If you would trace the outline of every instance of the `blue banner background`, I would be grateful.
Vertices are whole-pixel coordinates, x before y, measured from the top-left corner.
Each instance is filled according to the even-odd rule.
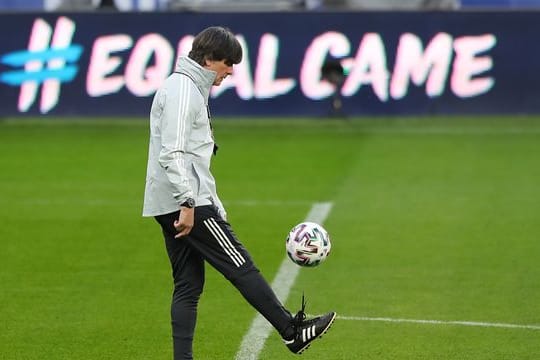
[[[486,53],[494,62],[490,70],[477,76],[489,76],[495,80],[494,86],[486,94],[462,99],[450,92],[448,81],[442,95],[431,98],[426,95],[425,84],[418,86],[411,84],[406,97],[381,101],[370,86],[362,86],[353,96],[343,97],[344,111],[347,115],[438,114],[511,114],[540,113],[540,70],[540,49],[537,45],[537,36],[540,32],[540,12],[381,12],[347,13],[334,12],[322,13],[299,12],[295,13],[223,13],[217,14],[175,13],[99,13],[39,14],[33,13],[0,15],[4,35],[0,40],[0,56],[27,49],[34,21],[40,17],[53,28],[59,16],[65,16],[77,25],[71,43],[83,46],[82,54],[77,64],[78,72],[72,82],[62,83],[57,105],[46,111],[39,109],[40,93],[29,108],[23,111],[18,106],[20,87],[0,82],[0,116],[45,114],[55,115],[122,116],[147,116],[153,96],[138,97],[124,87],[115,93],[97,97],[90,97],[86,90],[86,76],[93,44],[97,37],[114,34],[128,34],[135,40],[149,33],[158,33],[167,39],[175,50],[178,42],[184,35],[194,35],[207,26],[214,25],[226,26],[244,37],[247,43],[252,71],[257,61],[260,37],[269,32],[279,38],[279,56],[276,63],[276,78],[294,78],[298,84],[287,94],[267,99],[241,99],[234,88],[229,88],[210,102],[215,115],[248,115],[326,115],[330,110],[330,98],[314,100],[304,96],[299,85],[299,74],[306,50],[314,38],[327,31],[336,31],[345,35],[351,43],[350,57],[354,57],[362,37],[367,33],[378,33],[384,42],[388,70],[392,72],[399,40],[403,33],[413,33],[422,39],[424,46],[439,32],[449,33],[453,38],[494,34],[497,43]],[[16,69],[3,62],[0,66],[0,75]],[[113,54],[128,59],[131,49]],[[111,75],[123,74],[125,61]]]

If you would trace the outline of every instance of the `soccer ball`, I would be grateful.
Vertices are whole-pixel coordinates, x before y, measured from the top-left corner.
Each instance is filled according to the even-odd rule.
[[[328,232],[319,224],[312,222],[303,222],[293,227],[286,240],[286,249],[288,257],[295,263],[300,266],[309,267],[317,266],[325,260],[329,254],[331,249],[331,244]]]

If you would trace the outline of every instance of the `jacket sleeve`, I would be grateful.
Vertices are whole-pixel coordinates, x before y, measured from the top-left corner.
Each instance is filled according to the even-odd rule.
[[[187,174],[189,165],[186,154],[195,115],[199,109],[194,109],[192,95],[193,90],[189,83],[182,78],[176,82],[174,88],[169,88],[166,93],[162,96],[163,115],[161,125],[161,133],[162,145],[159,157],[159,162],[165,171],[168,179],[173,188],[173,195],[176,201],[180,204],[184,202],[188,197],[193,197],[193,191],[190,185]]]

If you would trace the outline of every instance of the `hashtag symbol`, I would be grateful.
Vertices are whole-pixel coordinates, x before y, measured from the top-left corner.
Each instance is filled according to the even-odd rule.
[[[71,45],[72,38],[75,30],[75,23],[66,17],[60,17],[57,22],[53,33],[50,25],[42,19],[36,19],[33,25],[27,50],[17,51],[6,54],[0,58],[1,63],[14,67],[22,67],[23,69],[10,71],[0,74],[0,81],[12,86],[20,86],[18,106],[19,111],[26,112],[35,101],[41,85],[41,92],[40,113],[47,113],[57,105],[60,95],[60,84],[74,80],[79,68],[73,64],[80,58],[83,48],[79,45]]]

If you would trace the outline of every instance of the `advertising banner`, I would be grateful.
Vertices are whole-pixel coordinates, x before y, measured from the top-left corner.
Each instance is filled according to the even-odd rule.
[[[146,116],[156,90],[173,69],[177,56],[188,53],[194,35],[209,25],[227,26],[236,34],[244,49],[244,59],[220,87],[213,87],[211,104],[214,114],[230,116],[323,116],[340,112],[349,115],[492,114],[540,113],[540,71],[540,49],[536,44],[536,35],[540,33],[540,12],[369,12],[215,13],[29,13],[0,15],[4,34],[0,39],[0,116],[29,115]]]

